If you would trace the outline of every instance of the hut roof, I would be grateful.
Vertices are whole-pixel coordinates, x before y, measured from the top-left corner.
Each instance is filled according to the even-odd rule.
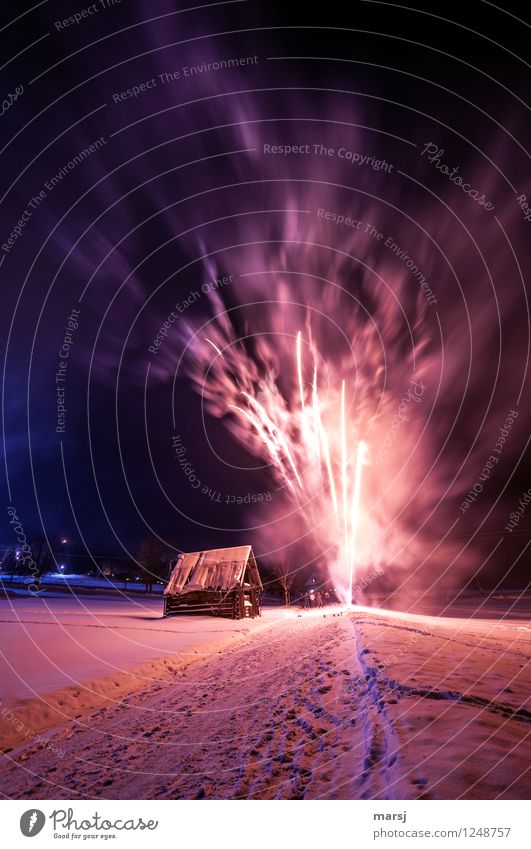
[[[172,595],[203,590],[228,590],[243,586],[247,567],[250,567],[248,576],[253,586],[261,590],[262,586],[251,545],[235,547],[180,554],[173,569],[168,583],[163,593]]]

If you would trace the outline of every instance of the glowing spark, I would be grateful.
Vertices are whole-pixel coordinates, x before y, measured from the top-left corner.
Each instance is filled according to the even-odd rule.
[[[288,443],[284,435],[272,421],[263,407],[258,401],[246,392],[241,392],[251,405],[256,411],[260,420],[267,429],[273,438],[278,441],[281,445],[298,482],[301,488],[304,488],[290,451]]]
[[[220,357],[224,359],[223,353],[222,352],[214,342],[213,342],[209,339],[205,337],[205,341],[209,343],[216,351]]]
[[[350,556],[349,585],[347,603],[350,606],[352,602],[353,580],[355,568],[357,533],[359,521],[360,503],[361,485],[362,469],[366,459],[366,442],[360,441],[357,452],[354,482],[352,501],[351,524]]]
[[[303,485],[284,434],[279,430],[258,401],[246,392],[241,393],[247,400],[251,406],[255,414],[255,416],[239,407],[232,405],[228,405],[233,409],[245,416],[253,425],[264,442],[269,451],[274,462],[280,463],[286,481],[291,484],[289,477],[285,474],[277,445],[281,447],[296,478],[302,490]]]
[[[319,462],[320,460],[321,451],[320,430],[320,407],[317,389],[317,368],[315,365],[314,370],[314,374],[312,388],[312,403],[313,433],[312,435],[315,441],[316,452],[319,456]]]
[[[249,424],[264,447],[279,478],[287,484],[295,500],[299,514],[311,530],[322,520],[323,496],[315,499],[315,486],[320,476],[324,492],[328,490],[333,510],[336,537],[340,540],[338,547],[339,572],[342,576],[347,605],[351,605],[355,570],[358,559],[358,534],[360,522],[362,472],[367,456],[367,447],[364,441],[359,442],[354,453],[351,446],[347,429],[346,388],[344,379],[341,386],[339,428],[335,412],[335,426],[331,429],[328,425],[330,418],[319,397],[319,384],[315,350],[310,341],[309,345],[314,364],[311,396],[306,400],[303,375],[302,336],[299,330],[296,339],[296,365],[301,409],[293,412],[280,393],[272,374],[260,384],[260,400],[256,397],[255,380],[246,382],[247,389],[239,392],[243,400],[242,405],[226,404]],[[207,340],[222,357],[221,351],[211,340]],[[238,376],[234,375],[234,380],[239,384]]]
[[[319,441],[320,452],[324,458],[333,505],[335,514],[337,515],[338,509],[336,490],[331,462],[328,437],[323,425],[320,412],[320,405],[318,396],[317,381],[317,368],[315,365],[314,370],[313,393],[313,410],[316,434]]]
[[[348,550],[348,520],[347,497],[348,478],[347,469],[346,425],[345,412],[345,382],[343,379],[341,391],[341,408],[340,431],[341,455],[341,473],[342,495],[343,515],[344,535],[345,555]]]
[[[326,432],[320,422],[320,434],[328,477],[331,494],[335,513],[337,514],[338,510],[338,506],[335,483],[330,457],[328,438]]]
[[[300,330],[297,334],[296,350],[297,358],[297,367],[299,386],[301,405],[304,414],[305,408],[304,389],[303,385],[302,366],[301,341],[301,333]]]

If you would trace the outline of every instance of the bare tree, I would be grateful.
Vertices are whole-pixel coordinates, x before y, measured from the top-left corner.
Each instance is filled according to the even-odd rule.
[[[53,567],[56,560],[54,553],[54,547],[55,540],[51,537],[49,541],[44,534],[37,534],[32,537],[30,544],[30,556],[26,558],[30,564],[29,571],[34,572],[36,577],[40,577],[44,572]]]
[[[10,546],[7,550],[2,560],[2,570],[7,573],[8,571],[10,574],[10,583],[13,583],[14,576],[17,571],[18,563],[16,552],[16,546]]]
[[[145,584],[145,592],[153,592],[153,585],[156,580],[161,580],[166,568],[167,550],[165,547],[155,535],[151,535],[142,542],[136,559],[140,567],[142,578]]]
[[[129,582],[133,581],[136,573],[134,566],[132,564],[128,566],[127,565],[122,575],[124,582],[124,591],[127,591],[127,585],[129,580]]]
[[[284,597],[286,606],[290,605],[291,601],[291,591],[296,579],[296,573],[287,562],[278,562],[273,568],[274,573],[277,581],[284,593]]]

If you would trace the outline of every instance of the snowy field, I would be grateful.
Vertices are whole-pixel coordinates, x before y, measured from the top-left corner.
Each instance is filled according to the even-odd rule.
[[[11,798],[382,798],[530,798],[531,714],[529,710],[531,637],[530,601],[500,596],[491,603],[475,599],[464,601],[443,617],[359,608],[339,616],[339,608],[322,611],[270,611],[261,619],[242,623],[210,618],[160,618],[160,600],[42,599],[3,600],[0,606],[1,648],[9,673],[2,681],[3,714],[0,719],[4,752],[0,774],[0,790]]]
[[[39,598],[0,599],[0,648],[3,664],[3,672],[0,682],[0,698],[3,704],[12,704],[16,701],[109,675],[114,677],[143,663],[163,657],[184,660],[203,651],[210,652],[213,644],[220,647],[235,637],[263,623],[265,619],[239,622],[210,617],[162,617],[162,599],[147,597],[140,599],[84,597]]]
[[[0,679],[0,701],[3,709],[23,720],[24,729],[17,729],[15,722],[0,718],[0,747],[5,748],[27,740],[26,727],[40,733],[92,708],[120,698],[127,692],[149,685],[171,671],[204,655],[210,655],[253,630],[263,628],[275,613],[267,610],[261,619],[236,621],[210,617],[162,617],[162,598],[145,596],[140,599],[93,597],[50,596],[37,598],[27,595],[17,599],[0,599],[0,655],[2,659],[2,675]]]

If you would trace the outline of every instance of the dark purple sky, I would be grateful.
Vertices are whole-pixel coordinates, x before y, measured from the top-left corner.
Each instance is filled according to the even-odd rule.
[[[302,303],[323,307],[323,293],[304,276],[333,274],[381,328],[393,390],[400,399],[402,369],[408,361],[408,326],[413,326],[431,383],[423,413],[428,424],[413,469],[421,486],[443,493],[423,532],[434,544],[449,532],[463,543],[479,528],[474,557],[499,575],[525,576],[531,518],[524,514],[502,543],[500,535],[531,481],[529,474],[528,290],[531,223],[522,195],[531,205],[529,87],[529,24],[480,1],[463,5],[451,22],[430,12],[401,9],[386,3],[357,2],[348,7],[246,2],[222,3],[194,10],[174,2],[122,3],[43,3],[25,15],[21,2],[2,5],[2,190],[0,271],[5,461],[1,471],[2,547],[13,544],[5,508],[14,504],[28,534],[39,527],[84,542],[92,551],[129,552],[151,531],[180,550],[247,540],[257,519],[267,523],[268,501],[251,511],[245,497],[277,490],[273,475],[227,431],[224,421],[205,414],[182,361],[184,322],[197,326],[212,316],[212,305],[201,288],[206,281],[232,275],[235,283],[220,286],[221,297],[245,333],[265,329],[267,308],[242,309],[251,300],[267,300],[279,282],[252,284],[243,275],[281,267],[301,274],[290,286]],[[438,302],[427,307],[402,259],[379,240],[351,243],[343,225],[316,220],[319,208],[371,222],[423,268]],[[392,318],[376,285],[353,264],[336,260],[346,246],[397,289],[406,319]],[[463,513],[459,507],[479,478],[511,410],[518,412],[496,466],[475,503]],[[179,433],[201,487],[195,488],[177,464],[172,438]],[[305,210],[315,226],[292,225],[282,209]],[[341,150],[389,163],[389,170],[349,160]],[[411,527],[425,519],[413,505],[404,521]],[[267,153],[263,145],[299,147],[299,151]],[[173,309],[178,316],[154,343]],[[296,247],[310,235],[321,247]],[[335,152],[317,153],[314,144]]]

